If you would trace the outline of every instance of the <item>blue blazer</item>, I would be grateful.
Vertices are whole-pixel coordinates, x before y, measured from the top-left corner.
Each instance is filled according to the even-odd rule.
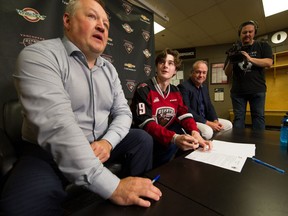
[[[215,110],[210,98],[208,89],[206,85],[202,85],[199,90],[202,91],[203,99],[204,100],[205,112],[206,120],[202,115],[201,117],[199,108],[200,106],[198,98],[198,91],[199,91],[195,85],[193,83],[190,78],[177,86],[182,94],[184,103],[185,103],[188,108],[189,112],[192,113],[194,118],[196,122],[200,122],[205,124],[207,120],[211,121],[218,120],[218,118]]]

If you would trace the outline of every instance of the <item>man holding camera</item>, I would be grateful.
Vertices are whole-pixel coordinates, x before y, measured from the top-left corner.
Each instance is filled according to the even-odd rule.
[[[272,66],[273,58],[272,50],[269,44],[265,42],[259,42],[254,40],[254,36],[256,35],[258,27],[256,22],[250,20],[243,23],[239,26],[238,34],[241,42],[228,51],[227,56],[228,61],[224,69],[227,76],[232,78],[231,98],[233,107],[234,117],[233,124],[234,128],[245,128],[245,118],[247,104],[249,101],[252,123],[252,129],[259,130],[265,130],[265,119],[264,112],[266,93],[265,68]],[[237,47],[241,47],[239,49],[237,52]]]

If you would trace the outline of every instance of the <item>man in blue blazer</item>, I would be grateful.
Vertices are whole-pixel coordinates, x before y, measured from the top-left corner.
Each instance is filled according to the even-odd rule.
[[[207,77],[208,70],[208,66],[207,62],[202,60],[197,60],[193,65],[191,72],[191,77],[187,80],[180,84],[178,86],[182,94],[184,102],[188,107],[190,113],[192,113],[195,120],[198,128],[201,132],[202,136],[206,139],[211,139],[214,133],[214,132],[218,132],[222,130],[228,130],[232,128],[232,124],[229,120],[218,118],[215,110],[210,98],[209,93],[207,86],[203,84]]]

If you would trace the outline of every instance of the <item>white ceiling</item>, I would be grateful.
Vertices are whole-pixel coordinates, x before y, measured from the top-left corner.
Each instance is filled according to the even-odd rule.
[[[172,49],[216,45],[235,42],[238,38],[238,28],[241,23],[248,20],[256,20],[259,26],[258,31],[258,35],[263,35],[288,28],[288,11],[282,12],[278,14],[265,18],[261,0],[142,0],[142,2],[147,2],[156,8],[170,19],[167,23],[155,15],[153,19],[166,28],[165,30],[155,35],[155,50],[158,51],[168,47]]]

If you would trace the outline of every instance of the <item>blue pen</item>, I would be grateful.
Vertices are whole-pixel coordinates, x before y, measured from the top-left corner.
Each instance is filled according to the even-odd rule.
[[[285,171],[281,169],[267,163],[253,157],[252,156],[252,160],[260,164],[275,170],[281,173],[285,173]]]
[[[154,183],[160,178],[160,174],[158,175],[152,180],[152,185]]]

